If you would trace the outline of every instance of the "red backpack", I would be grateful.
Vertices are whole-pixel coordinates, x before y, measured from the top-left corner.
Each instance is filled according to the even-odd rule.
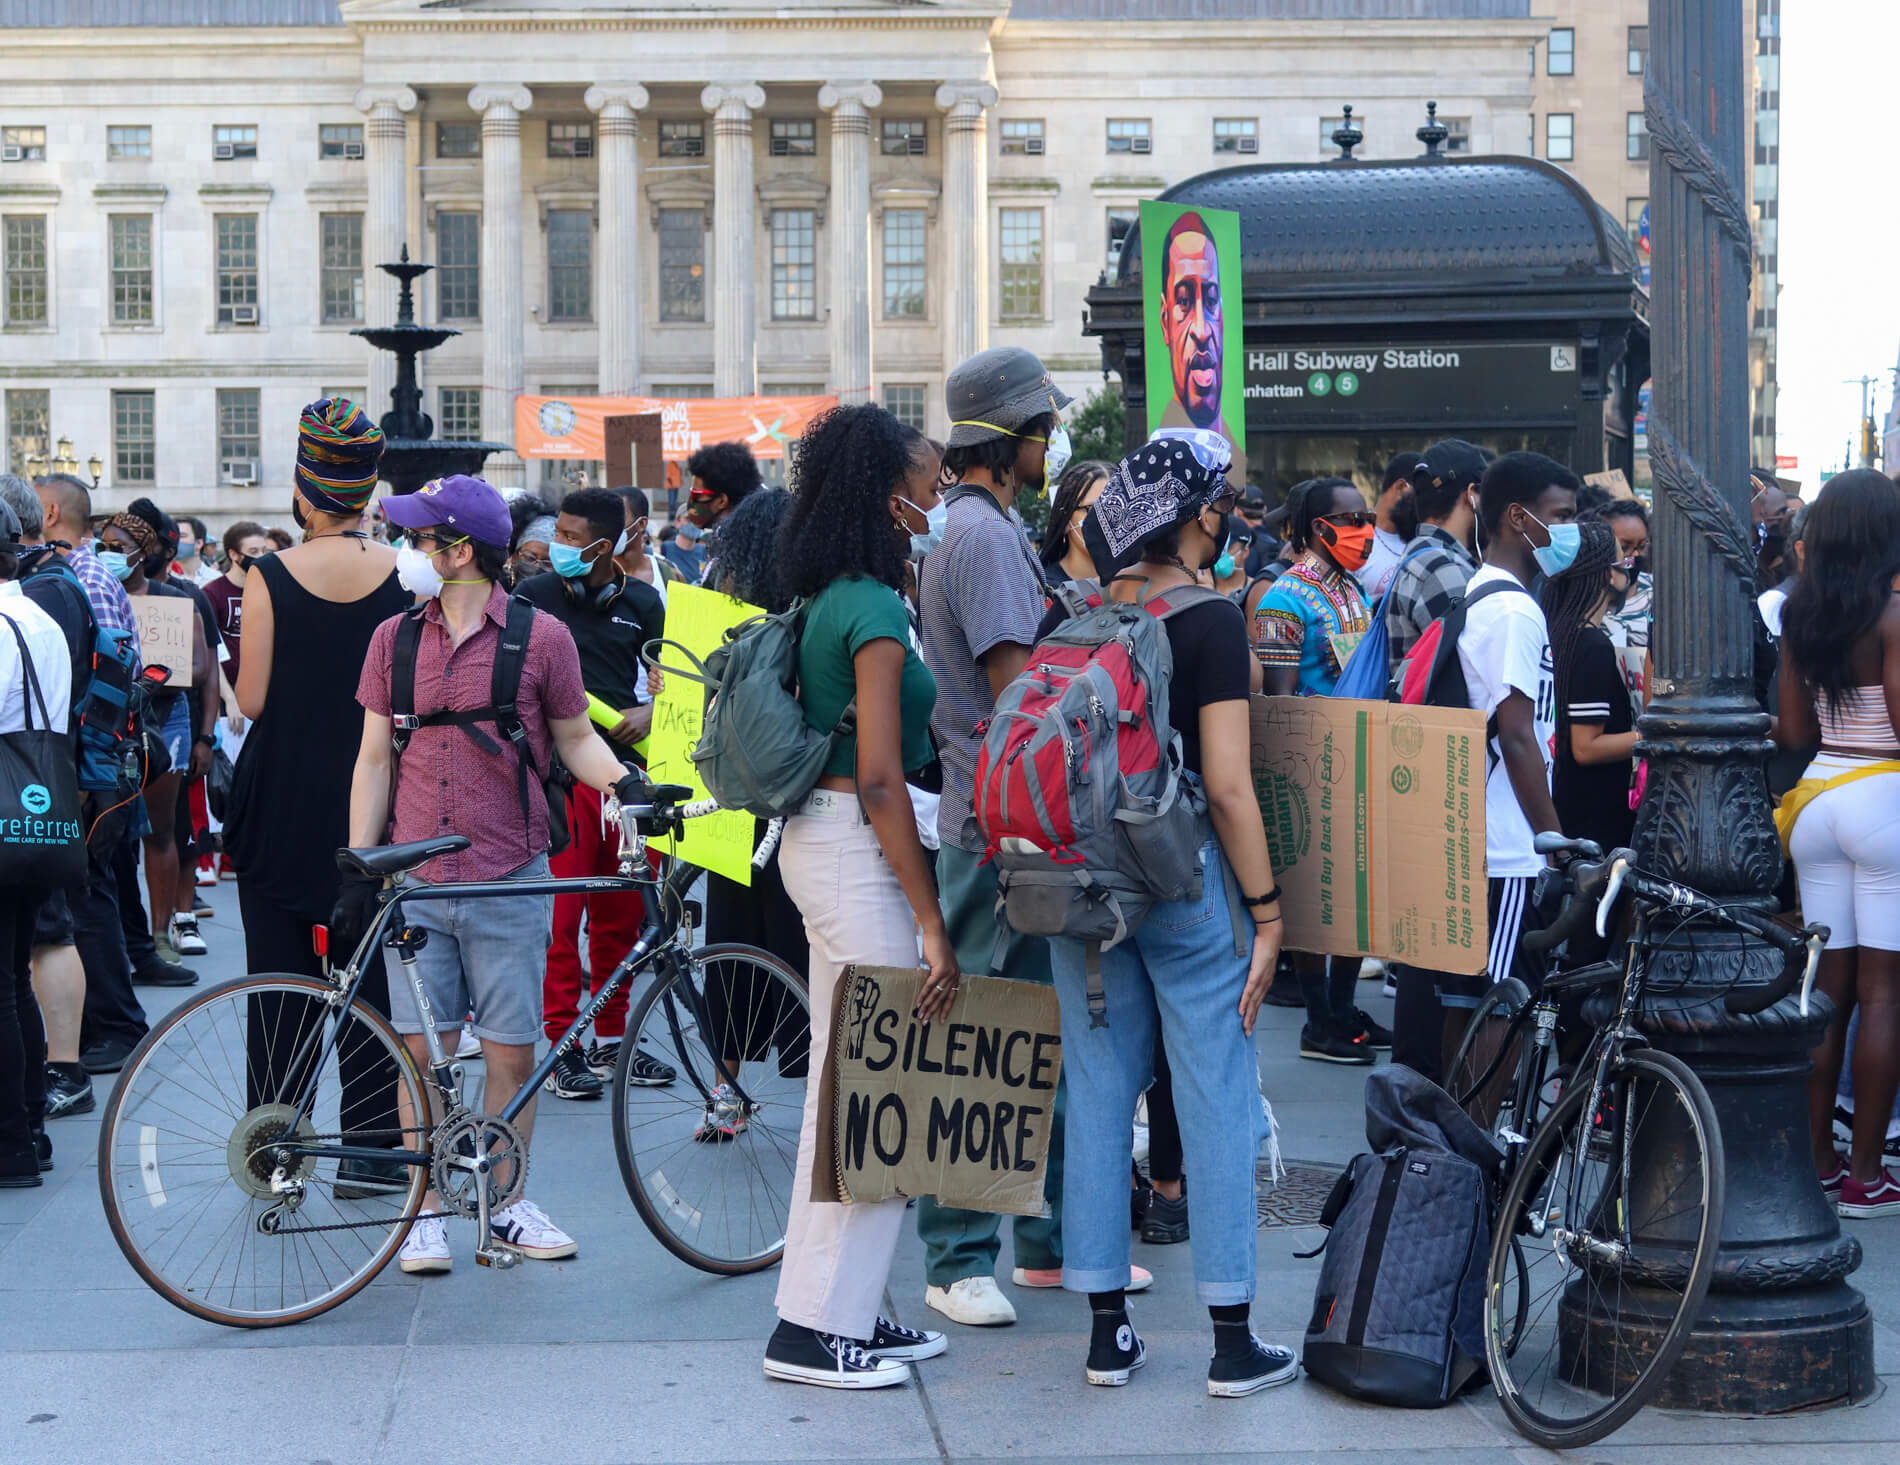
[[[1469,594],[1463,601],[1425,629],[1393,677],[1391,699],[1404,704],[1470,708],[1468,684],[1457,648],[1470,607],[1494,592],[1513,591],[1529,595],[1529,591],[1514,579],[1489,582]]]

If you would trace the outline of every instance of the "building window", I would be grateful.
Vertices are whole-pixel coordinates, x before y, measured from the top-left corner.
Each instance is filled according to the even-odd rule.
[[[813,210],[773,210],[771,217],[771,315],[774,320],[810,320],[816,318],[815,281],[815,215]]]
[[[343,159],[360,160],[364,157],[363,126],[359,123],[319,124],[319,157],[326,159]]]
[[[714,394],[711,383],[667,383],[652,386],[652,395],[658,398],[668,400],[710,398]]]
[[[926,215],[924,210],[889,208],[883,212],[883,260],[884,316],[888,319],[921,319],[925,316],[926,296]]]
[[[441,158],[476,158],[482,155],[482,135],[480,122],[438,122],[436,130],[436,157]]]
[[[11,126],[0,128],[0,159],[10,162],[45,161],[45,128],[41,126]]]
[[[773,156],[814,156],[816,152],[815,133],[815,122],[809,119],[775,119],[770,124],[769,153]]]
[[[114,486],[147,485],[155,483],[155,393],[148,391],[112,391],[113,453]]]
[[[8,326],[45,326],[49,321],[47,221],[44,215],[7,215],[0,236],[4,251],[5,297],[4,324]]]
[[[151,128],[147,125],[108,125],[108,159],[149,159],[151,155]]]
[[[439,436],[446,441],[475,441],[481,438],[481,389],[477,387],[445,387],[439,388]]]
[[[25,461],[29,455],[48,456],[49,450],[50,393],[42,389],[14,389],[5,393],[8,471],[23,477],[32,477]]]
[[[1554,28],[1549,34],[1547,53],[1547,74],[1553,76],[1566,76],[1574,74],[1575,60],[1575,28]]]
[[[999,142],[1000,152],[1005,155],[1043,155],[1045,146],[1044,123],[1038,119],[1004,119],[999,124]]]
[[[1000,315],[1006,319],[1037,318],[1043,317],[1043,247],[1044,215],[1042,209],[1000,209],[999,229],[1001,248],[1000,276],[1001,294]]]
[[[1627,159],[1634,161],[1647,161],[1650,156],[1650,142],[1644,114],[1640,112],[1626,113]]]
[[[363,215],[356,213],[327,213],[320,215],[321,320],[325,324],[360,324],[364,318]]]
[[[153,218],[151,214],[110,215],[109,224],[111,319],[115,325],[149,325],[154,322],[153,261]]]
[[[217,407],[221,481],[231,483],[255,483],[261,456],[260,435],[260,392],[253,389],[221,389],[217,391]]]
[[[1106,274],[1111,281],[1117,278],[1122,252],[1128,236],[1138,222],[1138,211],[1134,209],[1110,208],[1106,212],[1107,235],[1106,250]]]
[[[1258,153],[1258,125],[1256,119],[1215,118],[1213,122],[1213,152],[1218,153]]]
[[[257,129],[255,125],[215,125],[213,131],[214,159],[222,160],[255,159],[257,155]]]
[[[1633,75],[1639,75],[1645,73],[1649,46],[1649,29],[1647,25],[1627,27],[1627,73]]]
[[[472,320],[480,319],[480,215],[472,212],[439,212],[436,221],[438,267],[435,273],[439,320]]]
[[[659,124],[658,152],[661,157],[702,157],[705,151],[704,125],[701,121],[663,120]]]
[[[1632,246],[1638,245],[1642,227],[1642,219],[1649,202],[1648,197],[1628,197],[1626,201],[1625,228]]]
[[[1448,129],[1444,147],[1445,153],[1456,155],[1469,155],[1471,150],[1470,117],[1442,117],[1438,120]]]
[[[665,209],[660,212],[659,225],[660,263],[660,320],[702,322],[705,318],[704,213],[698,209]]]
[[[1569,161],[1574,159],[1574,114],[1552,113],[1546,117],[1546,158],[1555,161]]]
[[[927,156],[928,131],[926,121],[919,119],[886,119],[881,122],[881,152],[888,156]]]
[[[547,156],[554,158],[589,158],[594,156],[594,131],[592,122],[553,122],[548,125]]]
[[[1150,153],[1152,145],[1149,119],[1109,119],[1106,124],[1106,148],[1108,153]]]
[[[254,214],[215,215],[217,318],[218,325],[256,325],[259,319],[258,259],[258,216]]]
[[[584,322],[592,319],[592,216],[590,210],[550,210],[547,216],[547,240],[549,319],[558,322]]]
[[[904,424],[920,432],[925,430],[925,411],[926,387],[921,384],[888,384],[883,388],[884,408]]]

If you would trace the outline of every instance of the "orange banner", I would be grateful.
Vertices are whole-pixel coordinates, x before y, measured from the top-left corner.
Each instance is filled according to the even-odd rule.
[[[654,412],[662,413],[663,457],[680,462],[708,443],[743,440],[758,458],[779,458],[812,418],[838,404],[835,396],[658,399],[645,397],[560,397],[521,395],[515,400],[515,449],[522,458],[604,461],[606,417]]]

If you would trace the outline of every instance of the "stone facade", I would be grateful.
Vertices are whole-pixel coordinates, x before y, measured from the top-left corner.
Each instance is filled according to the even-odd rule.
[[[36,432],[43,401],[51,434],[105,460],[102,504],[150,491],[177,512],[284,519],[297,409],[321,392],[343,391],[385,410],[388,369],[349,329],[393,317],[394,288],[369,266],[401,249],[440,266],[420,290],[420,318],[465,332],[425,359],[425,407],[448,432],[510,442],[515,391],[642,391],[661,395],[824,390],[885,403],[941,436],[943,372],[969,351],[1004,341],[1036,349],[1078,397],[1101,384],[1099,354],[1080,332],[1085,293],[1110,262],[1120,219],[1174,181],[1226,164],[1317,159],[1342,102],[1353,102],[1369,158],[1413,156],[1428,97],[1456,124],[1458,152],[1523,152],[1534,96],[1524,57],[1549,29],[1508,4],[1391,7],[1452,17],[1396,19],[1258,19],[1262,6],[1235,4],[1233,19],[1060,19],[1062,5],[956,0],[926,8],[727,0],[692,14],[607,5],[346,0],[337,24],[14,29],[0,58],[0,133],[21,151],[0,164],[9,271],[0,302],[0,406],[12,435]],[[492,460],[498,482],[551,482],[552,471],[508,457]]]

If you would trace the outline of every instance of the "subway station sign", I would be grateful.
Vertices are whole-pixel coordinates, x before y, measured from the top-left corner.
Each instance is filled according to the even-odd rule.
[[[1575,414],[1581,397],[1578,345],[1574,341],[1273,345],[1246,350],[1247,421],[1263,427],[1342,424],[1370,416],[1385,419],[1415,418],[1423,422],[1541,418]]]

